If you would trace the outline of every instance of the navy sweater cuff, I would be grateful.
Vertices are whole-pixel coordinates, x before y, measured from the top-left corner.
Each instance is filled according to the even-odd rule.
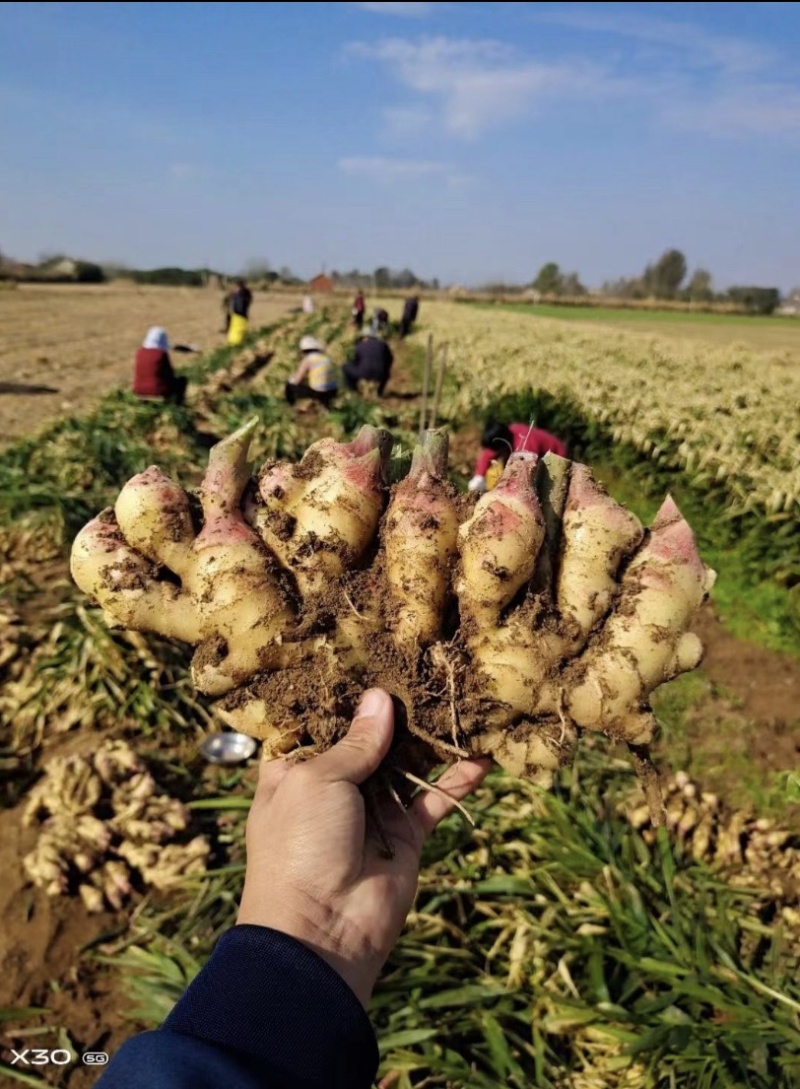
[[[345,981],[323,959],[294,938],[266,927],[239,925],[224,933],[206,964],[169,1015],[162,1029],[212,1042],[266,1064],[273,1072],[291,1076],[308,1085],[353,1089],[372,1084],[378,1065],[378,1051],[374,1033],[363,1007]]]

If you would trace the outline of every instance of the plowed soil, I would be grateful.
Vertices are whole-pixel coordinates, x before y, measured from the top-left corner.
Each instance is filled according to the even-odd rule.
[[[115,283],[107,285],[19,285],[14,289],[0,289],[0,443],[35,431],[42,423],[87,411],[102,394],[131,380],[134,355],[150,326],[165,327],[172,343],[195,345],[205,353],[226,343],[222,328],[222,292],[217,288],[140,287]],[[251,327],[265,326],[302,303],[300,295],[256,293],[251,311]],[[176,370],[190,356],[174,353],[172,359]]]

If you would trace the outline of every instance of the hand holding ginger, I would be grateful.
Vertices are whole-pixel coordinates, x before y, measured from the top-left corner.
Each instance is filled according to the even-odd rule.
[[[348,734],[330,750],[304,763],[262,762],[258,786],[247,827],[247,872],[238,923],[267,926],[293,936],[322,956],[344,979],[366,1007],[379,972],[399,936],[416,891],[422,845],[442,818],[483,780],[490,766],[489,760],[467,760],[451,767],[437,782],[441,792],[421,792],[404,811],[387,797],[379,814],[383,834],[391,840],[395,856],[388,858],[374,826],[368,820],[360,785],[377,769],[389,750],[393,732],[393,710],[389,694],[377,689],[366,692]]]

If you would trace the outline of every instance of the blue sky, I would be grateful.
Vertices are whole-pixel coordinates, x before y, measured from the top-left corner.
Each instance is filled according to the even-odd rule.
[[[149,268],[166,263],[236,270],[255,258],[311,276],[321,268],[411,266],[418,274],[467,285],[498,278],[526,282],[551,258],[593,284],[635,273],[669,246],[683,248],[691,265],[710,268],[718,286],[744,281],[790,288],[800,281],[800,5],[789,3],[3,3],[0,52],[0,249],[22,260],[55,251]]]

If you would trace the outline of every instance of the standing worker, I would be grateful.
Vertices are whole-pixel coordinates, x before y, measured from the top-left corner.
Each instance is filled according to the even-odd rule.
[[[525,451],[535,453],[539,458],[550,451],[562,457],[567,457],[566,446],[560,439],[545,430],[521,423],[504,424],[496,421],[488,421],[484,429],[481,442],[483,448],[476,462],[474,475],[468,485],[469,491],[476,491],[481,494],[496,483],[495,479],[487,482],[487,473],[491,476],[490,469],[495,462],[504,466],[511,454]]]
[[[404,338],[411,332],[418,315],[419,305],[418,297],[414,295],[407,298],[405,302],[400,324],[400,337]]]
[[[371,329],[362,332],[352,359],[343,366],[342,371],[347,389],[357,393],[359,381],[374,381],[378,383],[378,395],[382,397],[389,378],[393,361],[393,356],[388,344]]]
[[[237,346],[241,344],[249,328],[249,311],[252,301],[252,294],[245,281],[240,279],[236,283],[236,289],[230,297],[230,317],[227,332],[227,344],[233,346]]]
[[[169,340],[166,331],[160,327],[151,327],[136,354],[134,368],[133,393],[142,398],[161,398],[175,404],[184,404],[187,384],[187,377],[176,375],[169,356]]]
[[[353,304],[351,312],[355,329],[359,332],[362,330],[365,316],[366,307],[364,295],[362,290],[358,288]]]
[[[338,392],[338,384],[335,365],[326,353],[324,345],[312,336],[305,335],[301,338],[299,346],[302,357],[300,364],[285,386],[285,398],[291,406],[299,399],[310,399],[318,401],[328,408]]]

